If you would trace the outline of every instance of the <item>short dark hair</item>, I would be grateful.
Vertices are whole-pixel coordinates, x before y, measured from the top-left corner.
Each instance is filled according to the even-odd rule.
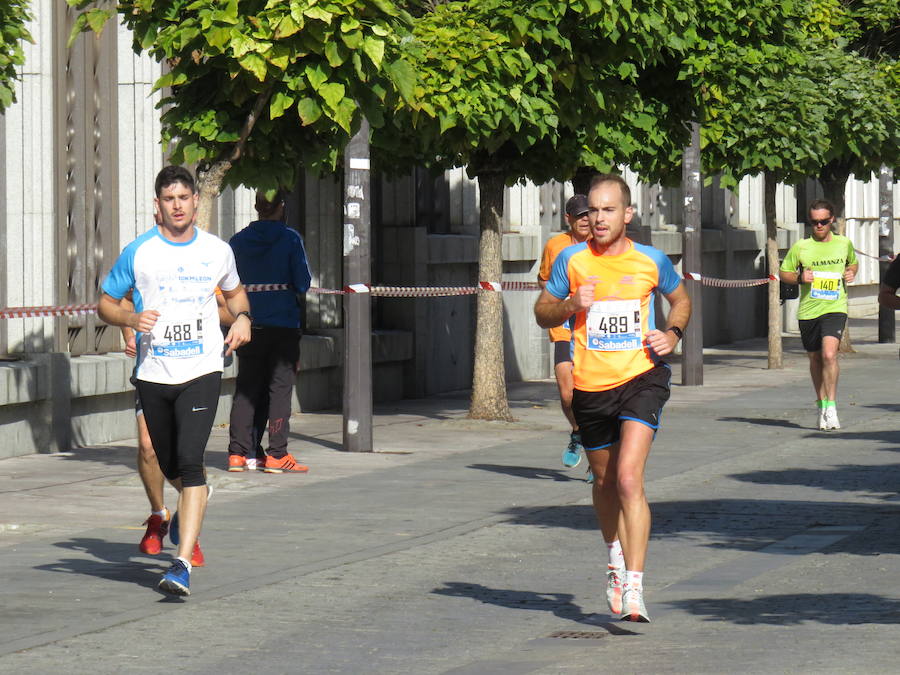
[[[631,206],[631,191],[626,181],[619,174],[598,174],[593,177],[590,184],[590,190],[591,190],[598,185],[610,182],[618,184],[621,190],[625,207]]]
[[[192,174],[186,169],[179,166],[170,165],[163,168],[158,174],[155,181],[155,193],[158,198],[164,188],[176,183],[182,183],[194,193],[198,192],[197,191],[195,180]]]
[[[286,195],[284,189],[278,189],[272,199],[267,199],[263,191],[258,191],[256,195],[255,204],[255,208],[261,219],[270,219],[274,216],[278,209],[284,202]]]
[[[808,216],[813,210],[827,210],[832,218],[835,214],[835,208],[833,204],[829,201],[824,199],[817,199],[810,203],[807,212]]]

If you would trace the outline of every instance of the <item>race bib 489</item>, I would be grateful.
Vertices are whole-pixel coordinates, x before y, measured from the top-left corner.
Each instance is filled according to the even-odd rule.
[[[591,350],[604,351],[625,351],[643,349],[642,327],[640,309],[640,299],[631,300],[614,300],[598,301],[592,304],[587,314],[586,322],[587,348]]]

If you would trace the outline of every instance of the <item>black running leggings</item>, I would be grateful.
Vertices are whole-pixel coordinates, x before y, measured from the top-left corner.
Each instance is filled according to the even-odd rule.
[[[206,484],[203,462],[204,453],[214,420],[220,392],[221,372],[213,372],[182,384],[162,384],[137,380],[136,385],[142,404],[146,423],[161,470],[168,480],[180,478],[183,487],[201,486]]]

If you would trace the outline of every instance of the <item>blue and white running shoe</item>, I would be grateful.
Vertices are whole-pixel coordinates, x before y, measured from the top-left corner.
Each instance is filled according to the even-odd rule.
[[[173,595],[182,596],[190,596],[190,573],[183,561],[176,559],[172,564],[170,568],[162,577],[158,585],[159,590]]]
[[[582,457],[581,453],[582,447],[580,434],[577,432],[572,432],[570,436],[570,441],[567,447],[562,454],[562,462],[565,467],[570,468],[576,467],[580,462]]]

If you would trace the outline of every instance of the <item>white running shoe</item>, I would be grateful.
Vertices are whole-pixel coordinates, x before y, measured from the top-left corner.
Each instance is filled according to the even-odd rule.
[[[828,425],[826,412],[827,408],[819,408],[818,413],[818,429],[824,431],[828,429]]]
[[[608,566],[607,573],[607,602],[611,613],[618,615],[622,614],[623,598],[623,586],[625,575],[625,569]]]
[[[841,428],[836,411],[836,407],[832,406],[824,409],[825,413],[825,422],[827,430],[837,430]]]
[[[649,623],[650,621],[644,602],[642,588],[637,588],[625,587],[623,597],[622,620],[636,622]]]

